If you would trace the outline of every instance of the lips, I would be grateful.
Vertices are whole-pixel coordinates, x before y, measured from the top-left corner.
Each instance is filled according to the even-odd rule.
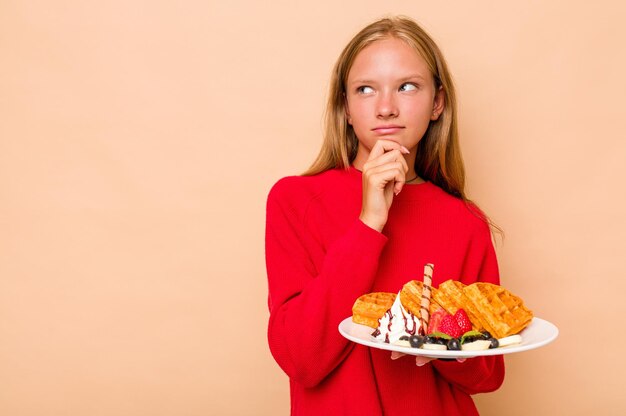
[[[380,135],[385,135],[397,133],[403,129],[405,128],[403,126],[395,125],[385,125],[381,126],[378,126],[371,130]]]

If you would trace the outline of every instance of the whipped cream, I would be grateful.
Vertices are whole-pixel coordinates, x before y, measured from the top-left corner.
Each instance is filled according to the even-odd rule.
[[[396,343],[403,335],[410,336],[416,334],[419,324],[419,320],[411,313],[407,311],[402,305],[400,299],[400,293],[398,293],[392,306],[378,321],[379,325],[372,335],[375,338],[386,343]]]

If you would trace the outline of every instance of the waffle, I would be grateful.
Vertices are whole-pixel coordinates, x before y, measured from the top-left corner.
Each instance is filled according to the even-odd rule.
[[[463,292],[472,302],[476,308],[480,321],[486,330],[490,332],[495,338],[501,338],[518,333],[526,327],[531,321],[533,317],[532,312],[524,306],[522,299],[514,295],[509,291],[497,285],[481,282],[477,282],[463,288]]]
[[[464,292],[465,285],[459,281],[447,280],[439,285],[437,292],[432,294],[433,298],[439,304],[449,313],[453,315],[457,312],[458,309],[464,309],[468,316],[472,324],[474,330],[483,331],[484,327],[480,319],[480,314],[477,308]]]
[[[415,316],[420,318],[420,311],[423,282],[415,280],[413,280],[404,285],[400,293],[400,300],[404,308]],[[435,288],[431,288],[431,300],[429,310],[430,316],[437,310],[442,307],[436,302],[432,301],[437,291]]]
[[[379,292],[373,292],[360,296],[355,302],[352,308],[352,318],[353,322],[374,328],[378,328],[378,321],[393,304],[397,295],[395,293]]]

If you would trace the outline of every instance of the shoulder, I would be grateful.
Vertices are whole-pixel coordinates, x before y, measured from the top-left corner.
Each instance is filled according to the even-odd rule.
[[[300,198],[298,197],[308,198],[312,197],[324,191],[329,183],[333,183],[333,178],[338,177],[339,171],[332,169],[316,175],[308,176],[289,176],[279,179],[271,188],[268,197],[271,198]]]
[[[326,193],[330,192],[347,184],[349,173],[338,169],[333,169],[311,176],[289,176],[279,179],[271,188],[268,195],[268,205],[273,204],[278,204],[289,207],[292,209],[303,209],[312,201],[321,197]]]

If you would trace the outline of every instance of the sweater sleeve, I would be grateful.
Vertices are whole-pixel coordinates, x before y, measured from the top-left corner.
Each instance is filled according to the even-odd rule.
[[[463,362],[435,360],[433,364],[437,372],[450,383],[469,394],[484,393],[494,391],[500,387],[504,379],[504,363],[502,354],[497,356],[477,357],[469,359]],[[496,284],[500,283],[497,261],[489,229],[485,224],[472,242],[466,263],[471,267],[478,267],[478,275],[468,280],[481,281]]]
[[[357,218],[347,227],[347,231],[327,247],[321,266],[317,269],[309,248],[315,242],[304,223],[305,206],[311,201],[297,199],[288,183],[280,180],[269,193],[267,204],[266,231],[266,264],[268,277],[270,318],[268,328],[268,341],[273,357],[290,378],[306,387],[313,387],[323,380],[345,357],[354,345],[340,335],[337,328],[341,320],[351,315],[351,307],[358,296],[369,291],[375,279],[379,258],[387,239],[384,235],[368,227]]]

